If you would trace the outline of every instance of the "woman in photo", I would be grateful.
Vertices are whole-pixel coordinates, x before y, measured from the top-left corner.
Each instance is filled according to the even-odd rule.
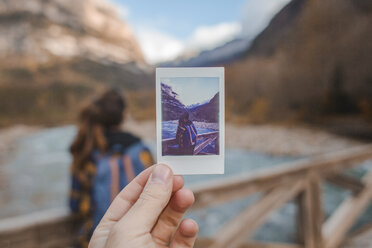
[[[193,155],[196,143],[197,133],[197,131],[193,123],[189,118],[189,113],[185,111],[185,112],[180,115],[176,136],[176,140],[178,145],[178,154],[181,155]]]
[[[78,238],[77,247],[87,247],[90,237],[112,201],[116,196],[127,184],[147,167],[153,164],[153,160],[149,149],[143,144],[139,138],[129,133],[121,131],[120,127],[122,123],[126,105],[125,100],[117,90],[109,90],[96,100],[83,109],[80,114],[79,119],[78,133],[70,148],[73,159],[71,170],[72,180],[72,184],[70,198],[70,208],[79,218]]]

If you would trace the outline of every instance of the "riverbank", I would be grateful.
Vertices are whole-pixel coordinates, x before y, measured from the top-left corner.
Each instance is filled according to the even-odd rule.
[[[227,148],[236,148],[275,155],[306,156],[318,155],[351,147],[363,144],[362,142],[358,141],[338,135],[332,134],[322,130],[303,126],[265,125],[249,125],[239,126],[231,124],[226,124],[226,136],[225,140]],[[134,121],[128,121],[124,126],[125,129],[134,133],[146,140],[152,141],[156,139],[156,135],[155,122],[151,121],[143,122],[139,123]]]
[[[294,156],[306,156],[317,155],[347,148],[354,146],[363,144],[362,142],[353,140],[345,137],[329,133],[322,130],[306,127],[296,126],[262,125],[247,125],[241,126],[230,124],[226,124],[226,147],[231,148],[236,148],[265,153],[273,155]],[[26,126],[22,125],[18,125],[0,130],[0,163],[10,154],[16,141],[21,138],[43,129],[40,127]],[[145,141],[152,142],[156,139],[156,130],[154,121],[137,122],[129,119],[122,128],[142,137]]]

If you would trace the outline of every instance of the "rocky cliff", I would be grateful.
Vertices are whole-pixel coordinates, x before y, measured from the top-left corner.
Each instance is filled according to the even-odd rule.
[[[151,89],[153,73],[151,68],[146,64],[141,50],[130,28],[121,18],[117,7],[103,0],[0,0],[0,125],[9,123],[22,122],[52,123],[71,120],[75,115],[79,105],[95,92],[108,86],[112,86],[129,91]],[[129,94],[137,98],[131,106],[135,107],[139,100],[144,94]]]
[[[186,109],[185,105],[181,103],[179,99],[178,100],[178,95],[177,93],[173,91],[172,87],[167,85],[163,83],[161,83],[161,91],[162,97],[161,102],[162,100],[162,113],[163,121],[176,120],[178,120],[180,116]]]
[[[189,111],[191,115],[191,119],[193,120],[212,123],[217,123],[219,119],[219,93],[217,93],[210,101],[206,103],[196,107],[189,109]]]
[[[58,57],[66,59],[81,57],[99,62],[105,61],[123,64],[133,62],[140,64],[145,62],[139,46],[135,39],[129,26],[121,20],[115,7],[102,0],[30,0],[0,0],[0,49],[0,59],[19,58],[18,62],[25,62],[24,57],[39,63],[46,63]]]

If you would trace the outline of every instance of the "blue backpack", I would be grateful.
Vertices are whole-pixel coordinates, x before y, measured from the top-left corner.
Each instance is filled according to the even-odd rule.
[[[93,159],[92,163],[94,173],[92,174],[91,191],[88,203],[93,223],[90,232],[95,229],[113,200],[120,191],[135,177],[139,174],[147,167],[153,164],[152,157],[148,148],[141,142],[138,142],[124,149],[121,145],[115,145],[109,152],[104,154],[99,151],[93,152]],[[75,192],[76,196],[70,198],[70,207],[73,212],[78,213],[86,208],[87,203],[84,199],[83,190],[83,186],[77,175],[74,175],[72,179],[72,192]]]
[[[192,123],[188,125],[183,126],[185,127],[185,134],[184,145],[187,146],[194,146],[196,144],[197,132],[195,127],[193,123]]]
[[[133,179],[145,169],[150,164],[148,160],[152,160],[149,150],[140,141],[136,144],[131,146],[121,153],[120,144],[114,147],[112,152],[104,155],[99,153],[94,154],[94,158],[96,166],[96,173],[93,184],[92,193],[92,203],[94,207],[93,212],[93,228],[95,228],[98,224],[113,200],[120,191]],[[144,158],[149,155],[151,159]]]

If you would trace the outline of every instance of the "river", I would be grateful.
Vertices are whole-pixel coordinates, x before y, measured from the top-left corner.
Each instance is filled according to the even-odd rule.
[[[69,185],[69,167],[71,158],[68,152],[68,147],[76,132],[74,126],[65,126],[46,129],[26,137],[17,142],[15,151],[5,164],[0,165],[0,219],[15,216],[66,205]],[[226,149],[226,167],[224,175],[207,175],[185,176],[186,185],[206,183],[210,180],[218,180],[237,175],[252,173],[258,170],[267,169],[274,166],[279,166],[283,163],[300,159],[300,157],[287,157],[273,156],[236,149]],[[213,235],[221,225],[251,203],[258,196],[254,196],[249,198],[211,208],[189,212],[188,216],[196,219],[200,226],[200,235],[207,236]],[[279,211],[271,215],[269,220],[257,234],[255,238],[262,240],[284,241],[293,240],[295,229],[295,219],[296,209],[293,203],[289,203]],[[326,185],[324,190],[325,198],[324,208],[327,216],[344,198],[348,196],[348,192],[339,190],[331,185]],[[359,176],[363,175],[366,168],[372,166],[372,162],[365,162],[361,167],[350,172]],[[359,225],[368,221],[372,221],[372,208],[370,208],[359,223]],[[155,143],[150,141],[149,146],[154,153]]]

